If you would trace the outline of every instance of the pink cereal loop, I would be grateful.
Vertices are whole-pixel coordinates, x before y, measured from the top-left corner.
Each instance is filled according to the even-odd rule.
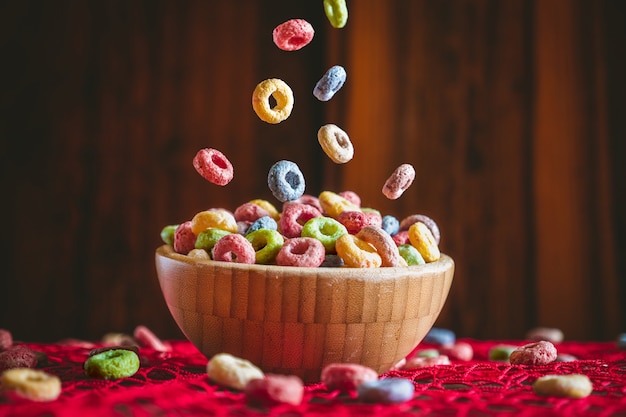
[[[390,267],[407,266],[407,262],[402,257],[399,252],[398,247],[393,240],[391,236],[380,227],[372,226],[366,226],[360,230],[356,236],[374,247],[382,260],[381,266],[386,267]]]
[[[400,197],[404,192],[411,185],[415,178],[415,171],[412,165],[408,164],[402,164],[396,168],[396,169],[386,181],[381,192],[389,199],[394,200]]]
[[[239,234],[233,233],[223,237],[219,240],[218,240],[213,249],[213,259],[216,261],[232,262],[246,264],[254,264],[256,261],[256,253],[254,248],[250,242],[243,236]]]
[[[145,326],[139,324],[134,331],[133,336],[136,341],[143,346],[148,347],[160,352],[167,352],[171,351],[171,346],[165,343],[159,338],[149,329]]]
[[[307,237],[299,237],[287,240],[276,257],[276,262],[278,265],[304,267],[317,267],[321,265],[325,258],[325,249],[322,243],[318,239]]]
[[[286,51],[293,51],[298,50],[310,43],[314,36],[314,29],[310,23],[303,19],[291,19],[275,27],[273,31],[273,41],[279,49]]]
[[[278,226],[279,230],[285,237],[290,238],[300,237],[305,222],[315,217],[321,217],[322,215],[316,208],[308,204],[294,203],[284,204],[282,215],[278,222]]]
[[[193,166],[200,175],[208,181],[221,186],[228,184],[233,179],[234,173],[233,166],[223,153],[215,149],[210,148],[206,148],[198,151],[193,160]]]

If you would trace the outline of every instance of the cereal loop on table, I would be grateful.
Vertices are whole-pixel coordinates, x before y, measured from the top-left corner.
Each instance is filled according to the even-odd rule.
[[[318,267],[325,261],[325,249],[322,243],[318,239],[307,237],[299,237],[287,240],[280,250],[276,257],[276,264],[284,266],[311,267]]]
[[[334,124],[327,124],[318,129],[318,141],[326,155],[334,162],[340,164],[346,163],[352,159],[354,155],[354,148],[347,133]]]
[[[302,381],[299,377],[292,375],[281,375],[269,374],[262,378],[252,379],[246,384],[245,389],[246,400],[250,404],[272,405],[283,404],[299,405],[302,401],[304,393],[304,385]]]
[[[147,327],[143,325],[139,325],[134,329],[133,336],[136,341],[143,346],[153,349],[160,352],[167,352],[171,351],[171,346],[165,343],[155,334]]]
[[[89,357],[84,363],[84,369],[85,373],[88,377],[93,378],[112,380],[124,378],[132,376],[139,370],[140,362],[138,355],[134,351],[126,349],[110,349]]]
[[[238,233],[238,228],[237,223],[232,213],[223,209],[209,209],[198,213],[191,219],[191,230],[196,236],[205,230],[211,228],[215,228],[227,231],[233,233]]]
[[[13,347],[0,353],[0,372],[14,368],[33,368],[37,366],[38,362],[37,352],[27,347],[17,346],[19,347]]]
[[[324,0],[323,3],[325,13],[331,25],[335,28],[342,28],[346,25],[348,17],[348,11],[347,6],[345,0]]]
[[[544,396],[552,396],[574,398],[583,398],[589,396],[593,390],[593,386],[591,380],[585,374],[569,374],[565,375],[549,374],[538,378],[532,385],[533,390],[536,394]]]
[[[278,48],[285,51],[293,51],[301,49],[312,41],[315,32],[314,29],[310,23],[303,19],[291,19],[275,27],[273,31],[273,41]]]
[[[256,379],[264,378],[264,373],[257,367],[247,360],[239,358],[227,353],[220,353],[213,356],[209,361],[207,365],[207,374],[210,379],[220,385],[238,390],[244,390],[246,386],[251,380]]]
[[[438,260],[441,255],[435,239],[430,230],[423,222],[417,222],[410,226],[408,232],[408,236],[411,243],[420,253],[426,262],[433,262]]]
[[[351,234],[345,234],[338,238],[335,245],[336,252],[344,261],[345,265],[349,267],[364,268],[373,268],[380,267],[382,263],[381,256],[377,253],[375,248],[366,242]]]
[[[354,363],[333,363],[323,367],[321,374],[321,382],[330,390],[339,390],[345,392],[356,390],[362,384],[368,381],[374,381],[378,379],[378,373],[373,369],[366,366]]]
[[[415,171],[412,165],[408,164],[403,164],[398,167],[386,181],[381,192],[389,199],[394,200],[399,198],[413,182],[415,178]]]
[[[293,93],[290,87],[283,81],[279,79],[274,78],[267,79],[259,83],[255,88],[252,97],[252,105],[255,112],[261,120],[271,124],[276,124],[281,122],[288,118],[292,111],[294,103]],[[270,96],[276,101],[275,107],[270,107]]]
[[[15,368],[3,372],[1,376],[1,385],[4,390],[14,391],[20,396],[33,401],[52,401],[58,398],[62,390],[62,386],[60,378],[42,371],[28,368]]]
[[[313,95],[320,101],[328,101],[341,89],[345,82],[347,77],[345,69],[342,66],[336,65],[331,67],[316,84],[313,91]]]
[[[305,182],[304,177],[298,166],[293,161],[282,160],[275,163],[270,169],[268,175],[268,186],[273,195],[280,201],[283,202],[295,200],[302,196],[305,190]]]
[[[407,379],[398,377],[390,377],[376,380],[363,382],[357,389],[358,395],[358,399],[364,402],[388,404],[402,403],[412,399],[414,394],[415,388],[413,382]]]
[[[206,180],[217,185],[223,186],[227,184],[233,179],[234,173],[233,166],[223,153],[215,149],[210,148],[206,148],[198,151],[193,160],[193,165],[197,172]]]
[[[382,228],[374,226],[366,226],[357,233],[356,237],[368,243],[376,249],[382,260],[381,266],[386,267],[390,267],[407,266],[407,262],[401,257],[397,246],[390,235],[383,230]]]
[[[0,329],[0,351],[6,350],[10,348],[13,344],[13,340],[12,335],[10,331],[5,329]]]
[[[509,355],[509,362],[514,365],[546,365],[556,360],[557,356],[557,349],[551,342],[545,341],[540,341],[538,342],[530,343],[517,348]]]
[[[213,248],[213,260],[220,261],[247,264],[254,264],[256,260],[256,253],[254,248],[250,242],[244,236],[234,233],[223,237],[217,242]]]

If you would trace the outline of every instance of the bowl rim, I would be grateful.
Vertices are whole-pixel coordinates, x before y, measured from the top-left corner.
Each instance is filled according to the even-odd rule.
[[[300,277],[314,276],[318,277],[343,278],[349,278],[357,276],[375,276],[379,279],[389,279],[407,275],[440,274],[454,267],[454,261],[449,255],[442,253],[439,260],[425,264],[397,267],[362,268],[342,267],[301,267],[259,264],[245,264],[194,258],[175,252],[170,245],[164,244],[156,249],[155,256],[158,262],[161,257],[199,268],[211,268],[225,271],[257,273],[264,274],[272,273],[281,274],[297,273]]]

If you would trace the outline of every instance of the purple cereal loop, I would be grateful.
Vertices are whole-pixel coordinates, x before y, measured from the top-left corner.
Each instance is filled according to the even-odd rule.
[[[345,82],[347,77],[345,69],[339,65],[335,65],[327,70],[327,71],[317,83],[313,90],[313,94],[319,101],[328,101],[341,89]]]
[[[296,200],[302,196],[305,190],[305,182],[304,177],[298,166],[292,161],[282,160],[275,163],[270,169],[268,175],[268,186],[272,193],[279,201],[283,202]]]

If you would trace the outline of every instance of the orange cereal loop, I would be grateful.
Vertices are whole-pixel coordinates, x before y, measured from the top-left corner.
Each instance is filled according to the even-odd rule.
[[[266,200],[260,199],[254,199],[248,202],[251,204],[254,204],[266,210],[269,214],[274,220],[279,220],[280,216],[279,212],[273,204]]]
[[[220,209],[211,209],[209,210],[203,211],[196,214],[191,221],[191,230],[196,236],[205,230],[211,228],[215,228],[227,231],[233,233],[238,233],[238,228],[237,223],[233,215],[226,210]]]
[[[415,247],[422,256],[426,262],[432,262],[437,261],[440,257],[440,252],[435,239],[429,228],[423,223],[418,221],[409,227],[408,234],[411,245]]]
[[[14,391],[20,396],[30,400],[43,402],[48,401],[52,401],[58,398],[62,390],[62,386],[60,378],[54,375],[38,370],[27,368],[15,368],[4,371],[0,377],[1,388],[7,391]]]
[[[345,211],[361,211],[360,207],[340,195],[330,191],[323,191],[318,198],[321,206],[325,214],[332,218],[337,219],[340,214]]]
[[[282,122],[290,116],[294,103],[293,93],[290,87],[283,81],[279,79],[274,78],[267,79],[258,84],[255,89],[252,96],[252,105],[255,112],[260,119],[268,123],[275,124]],[[276,101],[275,107],[270,107],[270,96]]]
[[[351,234],[346,234],[339,237],[336,242],[335,247],[337,253],[343,260],[345,265],[349,267],[362,268],[376,268],[382,266],[382,261],[381,256],[377,253],[375,248],[366,242]]]
[[[360,239],[368,243],[373,246],[381,257],[383,267],[390,267],[407,266],[407,263],[400,254],[397,246],[390,235],[381,228],[374,226],[366,226],[360,230],[356,236]]]

